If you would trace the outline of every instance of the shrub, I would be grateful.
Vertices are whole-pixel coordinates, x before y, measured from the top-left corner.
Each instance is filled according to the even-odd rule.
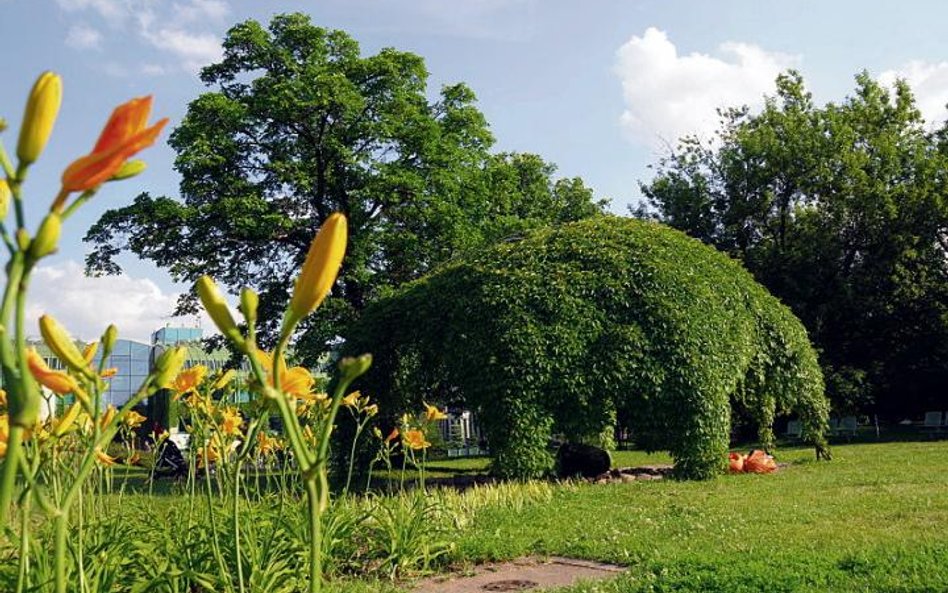
[[[406,409],[420,401],[461,401],[476,410],[489,439],[496,472],[511,477],[539,476],[553,467],[547,441],[556,433],[576,441],[595,439],[619,417],[632,428],[639,443],[650,450],[670,450],[683,477],[707,478],[725,468],[732,404],[746,408],[758,424],[762,444],[772,446],[772,423],[777,413],[799,413],[804,426],[804,437],[821,449],[828,408],[816,356],[799,321],[732,259],[679,232],[659,224],[616,217],[601,217],[532,233],[518,241],[501,244],[472,259],[454,262],[405,287],[370,307],[348,336],[347,349],[357,352],[371,347],[376,360],[363,388],[381,399],[383,409]]]

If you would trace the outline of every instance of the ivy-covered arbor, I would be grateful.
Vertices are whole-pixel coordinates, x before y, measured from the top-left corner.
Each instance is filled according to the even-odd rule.
[[[429,401],[462,401],[476,412],[489,438],[496,472],[522,478],[541,474],[553,467],[548,442],[556,434],[571,440],[589,440],[622,418],[645,448],[670,451],[682,477],[708,478],[724,468],[729,439],[732,406],[743,407],[758,422],[761,441],[770,446],[775,413],[794,413],[802,420],[803,437],[823,452],[828,409],[817,359],[800,322],[736,262],[680,232],[655,223],[605,216],[532,233],[485,251],[476,258],[451,263],[373,305],[347,337],[347,350],[374,353],[374,365],[362,386],[391,410],[407,409],[423,398]]]

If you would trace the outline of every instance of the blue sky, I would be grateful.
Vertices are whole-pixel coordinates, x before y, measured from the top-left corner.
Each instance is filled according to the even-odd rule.
[[[886,82],[905,76],[916,91],[924,116],[934,125],[944,120],[948,95],[948,38],[943,32],[948,6],[938,1],[899,3],[797,0],[793,2],[630,0],[325,0],[318,1],[160,0],[0,0],[0,47],[5,58],[0,110],[11,126],[3,141],[12,148],[26,93],[38,73],[49,68],[64,76],[64,104],[50,145],[26,188],[35,224],[56,191],[60,171],[73,158],[88,151],[113,106],[136,95],[155,95],[155,117],[169,116],[173,127],[202,88],[196,70],[220,56],[220,39],[231,24],[250,18],[265,21],[276,12],[307,11],[320,26],[345,29],[359,41],[365,54],[389,46],[423,55],[430,72],[432,94],[443,84],[464,81],[473,88],[497,139],[496,149],[535,152],[558,165],[561,176],[580,176],[621,213],[639,197],[637,182],[650,176],[647,168],[680,133],[713,131],[716,106],[760,103],[777,73],[789,67],[800,69],[818,101],[841,100],[852,88],[854,75],[863,68]],[[128,336],[140,339],[165,322],[196,323],[167,317],[181,286],[175,286],[163,271],[129,257],[123,259],[127,274],[117,278],[85,279],[79,274],[86,247],[80,238],[105,209],[129,203],[139,191],[176,196],[178,181],[166,135],[144,155],[150,169],[136,180],[106,187],[68,226],[60,252],[38,271],[30,313],[52,312],[82,337],[95,337],[105,311]]]

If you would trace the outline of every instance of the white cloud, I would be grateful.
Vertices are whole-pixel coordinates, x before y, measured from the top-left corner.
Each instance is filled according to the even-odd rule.
[[[185,68],[190,71],[195,72],[206,65],[220,60],[223,54],[220,40],[217,36],[207,33],[193,33],[180,29],[165,28],[157,30],[145,29],[142,33],[143,38],[157,48],[174,54]]]
[[[230,13],[230,9],[227,3],[222,0],[190,0],[190,2],[183,3],[174,3],[172,11],[179,23],[200,23],[208,20],[216,22],[220,22]]]
[[[35,320],[43,314],[50,314],[63,324],[75,338],[87,340],[97,339],[110,322],[119,328],[120,337],[148,342],[152,332],[168,324],[192,327],[199,322],[206,336],[215,333],[212,323],[206,315],[175,318],[171,316],[179,294],[174,292],[165,292],[154,282],[146,278],[134,278],[125,274],[95,278],[85,277],[81,263],[70,260],[61,263],[39,266],[33,274],[26,318]]]
[[[625,106],[620,122],[635,139],[654,146],[663,141],[674,142],[683,135],[692,134],[708,137],[718,126],[717,108],[745,105],[761,106],[765,95],[775,90],[775,79],[779,73],[798,64],[800,57],[765,50],[756,45],[736,42],[724,42],[718,48],[718,56],[700,53],[680,55],[664,31],[650,26],[641,37],[635,35],[618,50],[615,71],[621,80]]]
[[[77,49],[95,49],[100,47],[102,39],[101,33],[97,30],[91,27],[82,24],[78,24],[71,27],[65,39],[65,44],[70,47]]]
[[[68,12],[72,12],[88,10],[92,10],[97,13],[112,26],[118,26],[126,19],[132,9],[129,0],[57,0],[57,4],[64,10]]]
[[[886,86],[893,87],[896,79],[904,79],[910,86],[915,96],[917,106],[928,124],[937,125],[948,119],[948,111],[945,106],[948,101],[948,62],[931,63],[920,60],[913,60],[896,69],[886,71],[879,75],[878,80]]]
[[[161,76],[167,74],[167,70],[164,66],[157,64],[153,64],[149,63],[141,66],[141,72],[146,75],[151,76]]]
[[[129,31],[133,31],[140,43],[163,52],[173,61],[174,65],[161,65],[162,71],[183,70],[193,73],[209,63],[219,60],[222,55],[220,36],[209,29],[217,29],[231,11],[226,0],[184,0],[180,2],[160,2],[156,0],[56,0],[61,9],[69,13],[86,12],[94,13],[105,22],[112,34],[123,36],[123,41],[127,43]],[[72,41],[80,42],[78,37]],[[96,44],[102,39],[95,39]]]

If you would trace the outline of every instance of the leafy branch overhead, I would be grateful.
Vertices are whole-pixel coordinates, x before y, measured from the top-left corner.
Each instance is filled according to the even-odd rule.
[[[302,14],[276,16],[266,28],[253,20],[236,25],[226,35],[222,62],[204,68],[201,79],[212,89],[195,99],[170,139],[181,180],[179,197],[139,195],[131,206],[106,212],[85,237],[94,246],[86,265],[94,273],[118,273],[117,255],[127,251],[169,270],[174,279],[187,282],[209,273],[226,287],[251,286],[261,294],[261,319],[275,319],[286,303],[291,275],[302,263],[309,240],[332,211],[344,212],[350,220],[351,241],[340,282],[329,301],[308,325],[300,345],[318,351],[378,295],[453,258],[533,227],[583,218],[601,212],[604,206],[578,178],[553,180],[555,167],[533,154],[491,154],[493,138],[471,90],[463,84],[445,86],[430,102],[426,67],[419,55],[388,49],[363,57],[356,41],[343,32],[316,27]],[[195,311],[193,293],[178,303],[180,313]]]

